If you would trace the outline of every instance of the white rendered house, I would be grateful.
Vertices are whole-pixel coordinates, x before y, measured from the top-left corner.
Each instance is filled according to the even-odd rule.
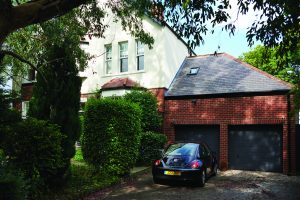
[[[178,69],[185,58],[190,55],[190,51],[186,43],[179,37],[175,33],[168,25],[163,25],[149,17],[145,16],[143,19],[143,26],[144,30],[150,33],[154,40],[153,48],[151,49],[130,35],[130,33],[123,30],[120,23],[116,23],[108,17],[109,27],[104,34],[104,38],[87,37],[82,46],[90,55],[96,57],[89,61],[88,67],[84,71],[79,73],[83,81],[81,91],[81,101],[85,102],[87,97],[91,94],[95,93],[97,90],[102,89],[102,96],[122,96],[131,85],[126,84],[128,81],[137,83],[140,86],[148,89],[154,92],[156,96],[162,95],[169,86]]]

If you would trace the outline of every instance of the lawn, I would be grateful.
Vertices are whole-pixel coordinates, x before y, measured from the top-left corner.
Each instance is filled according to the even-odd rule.
[[[92,168],[85,163],[82,157],[82,153],[80,149],[77,149],[74,157],[71,161],[71,172],[72,174],[70,180],[66,186],[59,191],[52,192],[47,195],[47,199],[65,200],[81,199],[86,196],[102,188],[105,188],[119,182],[120,178],[105,174],[100,173],[96,173]]]

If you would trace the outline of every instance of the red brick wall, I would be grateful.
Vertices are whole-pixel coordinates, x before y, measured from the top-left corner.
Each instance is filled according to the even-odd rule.
[[[165,100],[164,127],[164,132],[170,141],[174,141],[175,137],[175,130],[174,125],[187,124],[216,124],[220,125],[220,163],[225,168],[227,167],[228,159],[228,125],[264,124],[279,124],[283,125],[283,171],[286,175],[288,171],[288,143],[287,139],[288,131],[288,103],[287,96],[283,95],[276,95],[274,96],[262,96],[222,98],[218,98],[196,99],[196,102],[192,102],[192,99],[178,100]],[[295,144],[291,144],[291,154],[294,158],[292,162],[292,170],[295,170],[295,160],[294,148]],[[293,139],[295,135],[295,131],[292,127],[290,131]]]
[[[164,96],[166,89],[167,88],[153,88],[148,90],[153,93],[154,97],[155,95],[158,101],[158,108],[159,112],[162,112],[160,113],[164,112]]]

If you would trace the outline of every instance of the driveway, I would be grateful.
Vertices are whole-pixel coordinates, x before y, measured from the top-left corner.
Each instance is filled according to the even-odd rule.
[[[136,180],[111,191],[105,193],[98,193],[102,195],[95,194],[86,199],[96,199],[115,200],[119,199],[126,200],[180,200],[199,199],[203,200],[208,199],[228,199],[232,200],[237,199],[270,199],[274,200],[278,199],[291,200],[300,200],[300,176],[288,176],[276,173],[242,171],[236,170],[230,170],[225,172],[221,172],[216,176],[209,179],[204,188],[190,186],[185,184],[162,185],[154,184],[152,180],[152,175],[148,172],[137,177]]]

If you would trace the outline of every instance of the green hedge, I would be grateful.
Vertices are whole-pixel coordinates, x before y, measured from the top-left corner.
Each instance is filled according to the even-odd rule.
[[[158,111],[158,103],[156,97],[149,91],[139,90],[135,89],[137,90],[133,90],[125,95],[124,97],[125,99],[130,101],[139,105],[142,111],[141,125],[142,129],[144,132],[149,131],[155,131],[160,130],[161,126],[162,118]]]
[[[17,168],[23,171],[26,178],[29,179],[31,187],[35,187],[35,183],[38,188],[50,186],[55,186],[56,182],[55,183],[56,178],[55,175],[62,164],[62,150],[61,145],[62,137],[58,126],[49,123],[45,121],[30,118],[18,123],[17,123],[13,129],[9,134],[9,136],[3,145],[3,150],[8,162]],[[37,189],[32,188],[32,191]]]
[[[82,139],[82,152],[85,161],[99,169],[104,170],[115,175],[123,175],[129,173],[130,168],[133,167],[137,159],[140,142],[141,126],[140,127],[141,111],[138,105],[134,104],[123,99],[103,98],[105,99],[91,99],[87,102],[84,117],[84,133]]]
[[[27,199],[27,182],[26,182],[22,173],[16,170],[3,165],[4,164],[0,163],[0,199],[7,200],[22,200]]]
[[[167,141],[167,137],[164,135],[159,133],[151,132],[145,132],[147,133],[142,133],[140,150],[140,154],[138,159],[137,164],[142,165],[149,165],[156,159],[160,158],[161,156],[161,151],[164,147]]]

